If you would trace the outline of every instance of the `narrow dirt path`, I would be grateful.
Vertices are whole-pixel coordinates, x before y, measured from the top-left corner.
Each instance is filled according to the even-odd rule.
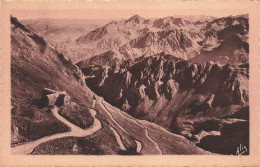
[[[160,156],[161,154],[162,156],[162,151],[159,146],[157,142],[156,142],[150,137],[148,129],[146,128],[142,125],[144,128],[146,133],[145,134],[148,139],[152,142],[154,143],[156,149],[158,150]]]
[[[89,109],[90,112],[94,119],[94,121],[92,125],[87,129],[85,130],[73,124],[60,115],[59,116],[58,110],[59,108],[58,107],[54,107],[52,110],[52,114],[58,119],[65,124],[71,128],[71,130],[70,132],[60,133],[49,136],[47,136],[37,140],[29,142],[25,144],[17,146],[13,148],[11,148],[11,152],[14,154],[30,154],[34,149],[34,148],[43,143],[54,139],[68,137],[83,137],[91,135],[97,131],[102,128],[101,122],[95,117],[97,113],[95,110],[91,109]]]
[[[127,117],[127,116],[123,114],[121,110],[119,110],[119,114],[128,119],[130,119],[134,121],[145,129],[145,134],[148,139],[153,142],[155,146],[159,153],[159,155],[162,155],[163,154],[162,151],[159,146],[157,142],[156,142],[150,137],[148,129],[141,123],[140,124],[141,121],[131,117]]]
[[[103,99],[100,101],[101,103],[100,102],[101,106],[106,113],[107,113],[110,118],[121,130],[127,134],[129,134],[129,132],[124,129],[115,119],[111,113],[110,113],[106,107],[103,102]]]
[[[117,142],[119,145],[120,149],[125,151],[126,150],[127,150],[124,145],[119,134],[118,133],[113,127],[110,127],[110,128],[114,134],[116,138]]]

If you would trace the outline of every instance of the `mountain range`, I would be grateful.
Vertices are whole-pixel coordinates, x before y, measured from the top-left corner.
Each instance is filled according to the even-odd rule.
[[[203,19],[192,19],[173,17],[147,19],[140,16],[135,15],[129,18],[110,22],[104,25],[100,24],[92,30],[84,30],[79,33],[71,34],[75,29],[84,29],[84,23],[75,25],[68,31],[61,27],[55,28],[36,26],[36,20],[28,20],[25,26],[15,18],[11,16],[11,37],[12,103],[12,147],[14,153],[35,154],[170,154],[235,154],[239,144],[249,147],[249,94],[248,90],[249,70],[249,46],[248,42],[249,24],[247,15],[231,16],[221,18],[207,17]],[[54,31],[64,33],[65,38],[54,39],[48,33]]]
[[[144,55],[151,56],[160,52],[164,52],[186,60],[190,59],[195,62],[203,63],[211,60],[221,64],[230,63],[245,63],[248,59],[249,48],[248,41],[248,32],[249,28],[248,23],[248,16],[246,15],[218,18],[213,18],[202,21],[191,22],[181,18],[169,17],[154,19],[146,19],[140,16],[136,15],[128,19],[117,21],[113,21],[73,40],[65,44],[58,45],[57,49],[63,53],[75,63],[76,63],[94,56],[97,56],[106,52],[117,52],[126,59],[131,58],[136,58]]]

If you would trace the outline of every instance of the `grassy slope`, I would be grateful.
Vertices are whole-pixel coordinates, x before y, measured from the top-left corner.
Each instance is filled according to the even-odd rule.
[[[75,105],[73,106],[67,106],[62,108],[59,113],[60,113],[61,117],[62,116],[74,124],[78,126],[83,129],[87,129],[89,126],[93,124],[94,120],[89,111],[85,106]]]

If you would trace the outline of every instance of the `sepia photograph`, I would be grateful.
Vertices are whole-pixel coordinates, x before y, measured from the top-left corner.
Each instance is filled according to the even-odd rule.
[[[11,17],[11,31],[12,121],[12,153],[31,154],[92,154],[96,155],[111,154],[133,155],[154,154],[243,154],[237,149],[242,146],[244,154],[249,154],[249,103],[248,92],[249,66],[248,62],[249,48],[248,35],[249,31],[248,14],[242,14],[219,17],[202,15],[198,16],[172,16],[153,18],[146,18],[137,14],[130,17],[114,20],[98,20],[40,18],[19,20],[19,15]]]
[[[12,9],[8,15],[10,35],[10,112],[9,126],[10,132],[9,140],[10,154],[14,156],[24,155],[33,157],[50,155],[54,157],[58,155],[96,156],[102,159],[105,155],[125,157],[143,157],[149,155],[199,155],[245,157],[251,155],[251,135],[250,128],[252,109],[249,94],[249,79],[252,79],[250,67],[251,52],[251,31],[250,12],[246,10],[215,10],[204,12],[192,11],[181,13],[171,9],[67,9],[31,9]]]

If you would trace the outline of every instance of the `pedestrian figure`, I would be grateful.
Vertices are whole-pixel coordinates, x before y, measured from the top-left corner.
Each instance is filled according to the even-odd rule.
[[[92,107],[94,108],[95,107],[96,99],[95,95],[93,95]]]

